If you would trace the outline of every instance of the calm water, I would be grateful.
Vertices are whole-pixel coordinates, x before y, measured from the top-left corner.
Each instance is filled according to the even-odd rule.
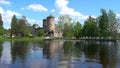
[[[28,42],[8,41],[0,42],[0,68],[120,68],[120,41],[114,42],[107,42],[89,41],[72,41],[54,40],[45,40],[47,41],[42,41]]]

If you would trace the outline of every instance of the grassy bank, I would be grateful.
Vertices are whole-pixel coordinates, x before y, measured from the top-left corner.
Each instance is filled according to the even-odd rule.
[[[33,41],[46,40],[51,40],[49,39],[54,40],[92,40],[105,41],[113,41],[120,40],[120,39],[95,39],[85,38],[87,39],[79,38],[80,39],[74,38],[46,38],[42,37],[44,38],[38,37],[30,37],[32,38],[26,37],[17,37],[13,38],[7,37],[1,37],[0,35],[0,41],[12,41],[10,40],[19,41]]]
[[[14,41],[35,41],[44,40],[44,38],[36,37],[32,38],[26,37],[18,37],[14,38],[6,37],[0,37],[0,41],[9,41],[13,40]]]

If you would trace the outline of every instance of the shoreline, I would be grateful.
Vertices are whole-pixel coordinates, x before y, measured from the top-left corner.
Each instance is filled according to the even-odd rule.
[[[6,37],[0,37],[0,41],[13,41],[11,40],[16,41],[35,41],[48,40],[87,40],[85,41],[89,40],[100,41],[107,41],[116,42],[118,40],[120,40],[120,39],[97,39],[85,38],[87,39],[81,38],[77,38],[79,39],[73,38],[51,38],[37,37],[33,38],[25,37],[18,37],[14,38]]]

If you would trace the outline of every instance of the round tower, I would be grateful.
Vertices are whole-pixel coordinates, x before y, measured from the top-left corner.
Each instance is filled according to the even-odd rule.
[[[48,30],[50,31],[54,31],[55,29],[55,23],[54,25],[55,18],[51,15],[47,17]]]
[[[47,20],[45,19],[43,19],[43,28],[46,33],[48,31],[48,27]]]

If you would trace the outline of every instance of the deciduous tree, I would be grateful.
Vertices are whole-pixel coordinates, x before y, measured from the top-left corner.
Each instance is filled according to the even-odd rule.
[[[63,36],[66,37],[72,37],[74,35],[73,32],[73,25],[71,21],[73,19],[68,15],[65,15],[58,17],[58,26],[60,26],[59,29],[60,27],[63,32]]]
[[[3,26],[2,15],[0,13],[0,35],[3,35],[4,30]]]
[[[118,32],[117,31],[119,24],[117,21],[116,16],[116,14],[111,10],[109,10],[108,14],[109,26],[109,31],[110,35],[114,40],[116,37]]]
[[[11,34],[15,34],[18,30],[17,31],[18,25],[16,15],[13,15],[11,22]]]
[[[38,36],[40,36],[40,37],[44,35],[45,33],[43,29],[40,29],[38,32]]]
[[[74,26],[73,31],[74,29],[74,35],[77,39],[78,38],[82,36],[82,26],[79,21],[77,21]]]
[[[90,16],[85,22],[85,24],[84,24],[82,32],[83,36],[92,37],[97,37],[99,34],[98,28],[97,24],[96,19],[95,19]]]
[[[109,26],[108,21],[108,17],[105,9],[101,9],[101,13],[103,14],[99,17],[99,27],[100,33],[100,37],[104,37],[104,38],[108,36],[109,36],[108,29]]]

